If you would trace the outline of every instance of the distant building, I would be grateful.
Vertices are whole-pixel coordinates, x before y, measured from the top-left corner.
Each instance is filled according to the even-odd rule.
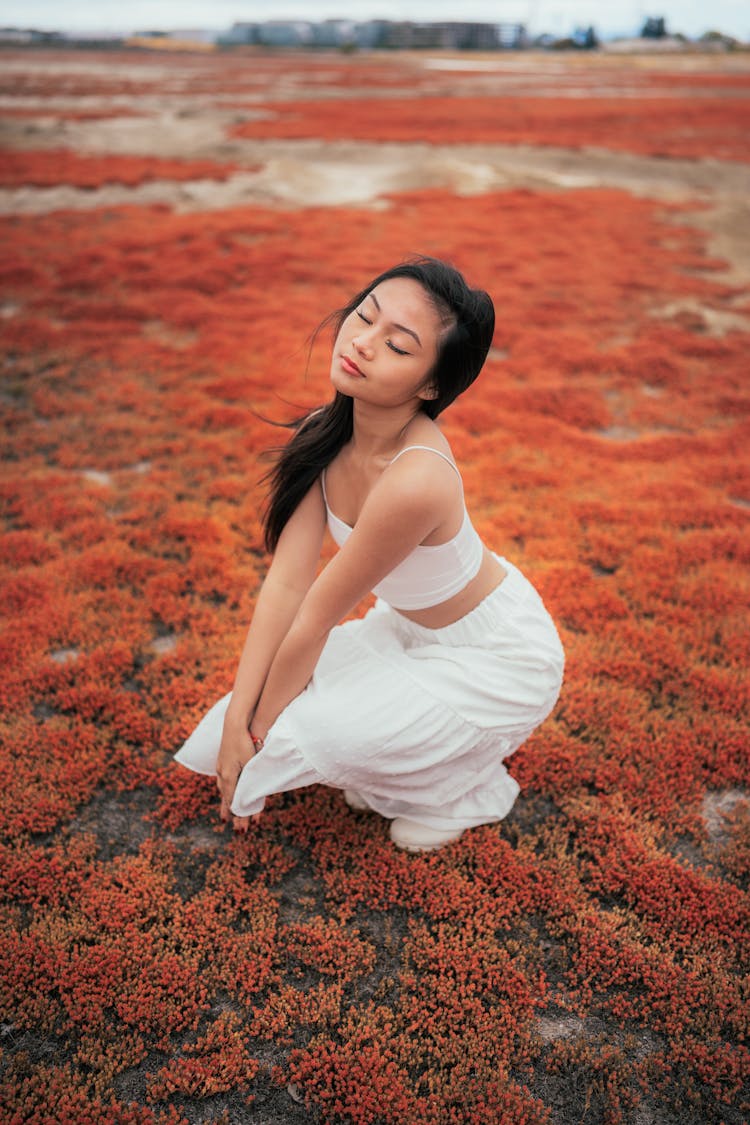
[[[237,22],[217,41],[224,46],[259,46],[334,49],[449,50],[454,51],[520,49],[531,45],[525,24],[512,22],[490,23],[462,21],[419,22],[407,20],[395,21],[380,19],[359,22],[346,19],[328,19],[319,22],[284,20]]]
[[[396,22],[384,21],[382,46],[392,48],[413,49],[474,50],[494,50],[507,47],[518,47],[526,45],[525,25],[507,23],[497,24],[455,21],[416,23],[410,21]]]
[[[30,43],[32,34],[31,30],[7,27],[9,28],[0,28],[0,43],[7,44],[26,45]]]
[[[495,25],[497,36],[499,46],[505,49],[520,49],[529,46],[529,40],[525,25],[521,23],[512,23],[506,22]]]
[[[390,21],[382,19],[375,19],[354,24],[354,41],[357,46],[363,49],[371,49],[384,47],[387,31]]]
[[[451,22],[434,25],[440,29],[445,46],[450,49],[459,50],[495,50],[501,43],[499,37],[499,28],[508,25],[500,25],[472,22]]]
[[[354,21],[342,19],[328,19],[312,25],[312,43],[318,47],[341,47],[359,45],[356,33],[357,25]]]
[[[54,46],[65,45],[67,37],[63,33],[56,31],[47,31],[30,28],[5,27],[0,29],[0,43],[8,45],[37,46],[41,45],[45,46],[50,45]]]
[[[258,24],[258,41],[260,45],[274,47],[311,46],[314,41],[313,23],[306,21],[284,20],[271,20]]]
[[[224,46],[233,46],[252,45],[257,42],[257,30],[259,24],[252,22],[235,22],[228,31],[220,35],[218,41],[219,45]]]
[[[218,39],[220,45],[229,46],[254,45],[279,48],[306,47],[323,44],[316,44],[317,25],[310,21],[288,20],[270,20],[259,22],[240,22],[233,24],[232,28]],[[325,21],[333,23],[344,23],[349,21]],[[331,42],[331,46],[339,44]]]

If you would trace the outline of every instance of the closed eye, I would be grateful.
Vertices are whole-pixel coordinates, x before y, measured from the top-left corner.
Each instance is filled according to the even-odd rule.
[[[389,340],[386,341],[388,347],[398,355],[411,355],[409,351],[399,348]],[[361,310],[355,310],[359,319],[368,325],[372,325],[372,320],[366,316]]]

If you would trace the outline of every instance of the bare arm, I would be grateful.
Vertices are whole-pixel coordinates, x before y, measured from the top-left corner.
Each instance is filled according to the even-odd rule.
[[[377,484],[366,501],[353,532],[343,547],[315,581],[301,602],[296,616],[275,655],[256,708],[252,726],[254,734],[263,738],[279,714],[307,685],[332,627],[336,624],[443,521],[450,492],[442,470],[435,471],[434,463],[416,466],[394,466]]]
[[[222,799],[222,819],[229,819],[231,802],[241,768],[254,754],[248,728],[274,658],[298,612],[299,608],[315,577],[325,526],[325,511],[320,487],[315,483],[284,528],[267,575],[260,591],[236,674],[230,706],[225,717],[221,747],[217,763],[217,782]]]
[[[316,519],[317,498],[314,494],[315,490],[306,497],[285,528],[258,597],[236,674],[228,717],[247,726],[253,713],[274,656],[314,579],[321,548],[324,524]]]

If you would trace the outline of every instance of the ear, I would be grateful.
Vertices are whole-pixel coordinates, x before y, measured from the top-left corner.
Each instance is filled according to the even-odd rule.
[[[418,393],[418,397],[424,401],[428,401],[436,399],[440,393],[434,383],[427,383]]]

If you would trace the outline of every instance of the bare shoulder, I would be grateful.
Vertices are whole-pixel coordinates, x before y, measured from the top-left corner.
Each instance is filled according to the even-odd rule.
[[[431,530],[448,518],[456,505],[464,499],[460,476],[449,452],[425,444],[422,448],[411,445],[384,471],[371,495],[372,501],[389,509],[393,517],[405,522],[414,521],[424,533],[425,518]]]
[[[436,429],[435,435],[427,434],[422,442],[411,441],[405,444],[397,454],[384,476],[388,475],[404,489],[413,488],[423,492],[435,491],[443,496],[447,490],[449,495],[455,492],[462,493],[461,474],[449,444],[442,434]]]

